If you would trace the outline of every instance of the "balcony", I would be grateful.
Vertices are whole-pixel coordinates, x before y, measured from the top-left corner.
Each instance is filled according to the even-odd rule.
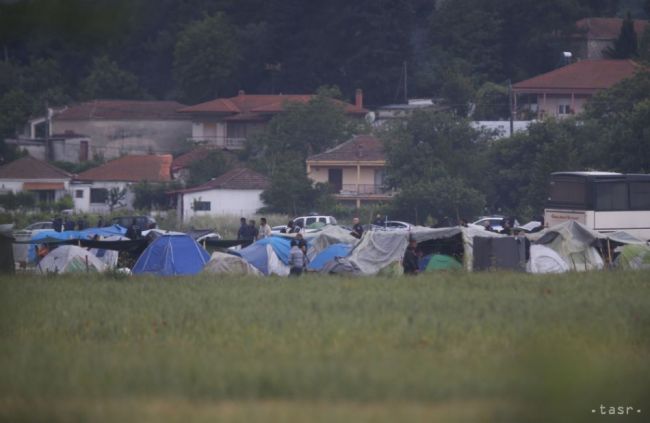
[[[390,197],[394,195],[395,191],[383,185],[371,184],[343,184],[340,191],[336,195],[340,197]]]
[[[193,144],[202,145],[209,147],[221,148],[230,149],[243,149],[245,146],[246,138],[239,138],[219,136],[197,136],[188,138],[187,141]]]

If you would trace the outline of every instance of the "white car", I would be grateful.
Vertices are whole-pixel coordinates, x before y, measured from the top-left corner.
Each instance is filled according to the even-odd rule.
[[[299,226],[304,229],[315,223],[323,223],[327,225],[336,225],[337,223],[336,219],[333,216],[315,215],[313,216],[304,216],[293,219],[294,224]]]
[[[479,226],[484,228],[488,222],[493,231],[498,232],[503,230],[502,222],[505,217],[503,216],[485,216],[487,217],[482,217],[478,220],[471,224]],[[519,222],[515,218],[514,227],[519,226]]]
[[[404,230],[409,231],[412,227],[412,225],[406,222],[400,221],[386,221],[383,225],[379,226],[373,224],[371,228],[374,230],[385,230],[389,231],[400,230]]]

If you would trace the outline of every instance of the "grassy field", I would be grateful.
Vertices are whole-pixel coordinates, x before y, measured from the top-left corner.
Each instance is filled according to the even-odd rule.
[[[394,279],[371,278],[305,277],[299,280],[198,277],[181,279],[85,277],[0,277],[0,421],[239,422],[263,421],[442,422],[533,422],[648,421],[650,410],[650,272],[600,273],[541,276],[507,273],[448,274]],[[628,416],[600,416],[600,405],[634,407]]]

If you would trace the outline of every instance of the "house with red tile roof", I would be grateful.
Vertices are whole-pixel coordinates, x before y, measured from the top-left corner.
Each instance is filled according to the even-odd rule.
[[[563,117],[582,112],[586,102],[597,92],[611,87],[625,79],[631,77],[637,72],[644,70],[641,66],[632,60],[585,60],[576,62],[549,72],[517,83],[513,85],[514,99],[514,107],[517,114],[522,114],[531,110],[538,118],[551,117]]]
[[[172,155],[133,155],[121,157],[94,168],[90,169],[75,176],[71,188],[75,205],[75,209],[84,212],[105,213],[110,211],[109,194],[111,190],[125,191],[125,195],[118,204],[116,208],[123,208],[132,209],[135,197],[130,188],[133,184],[146,181],[152,183],[163,183],[171,181],[171,164],[173,159]]]
[[[261,199],[261,194],[270,184],[269,178],[248,168],[237,168],[198,186],[176,191],[169,193],[176,196],[176,200],[178,215],[183,223],[189,222],[194,216],[217,215],[235,215],[241,217],[246,217],[254,214],[265,205]]]
[[[308,103],[315,95],[253,95],[240,91],[237,96],[229,98],[220,98],[199,104],[179,109],[178,112],[188,117],[192,122],[192,135],[190,141],[212,147],[228,149],[242,149],[248,137],[264,129],[271,118],[276,115],[285,111],[286,105],[290,103]],[[341,106],[348,115],[361,118],[366,114],[367,110],[363,108],[363,96],[361,90],[357,90],[354,104],[336,100],[332,100]]]
[[[309,156],[306,161],[308,177],[316,183],[328,183],[332,189],[335,197],[340,203],[352,205],[359,208],[362,203],[388,201],[392,198],[393,192],[386,188],[385,179],[386,158],[382,141],[371,135],[357,135],[351,139],[322,153]]]
[[[604,53],[608,48],[613,48],[615,42],[620,35],[623,19],[619,18],[611,18],[589,17],[577,21],[575,25],[575,31],[572,37],[571,45],[570,49],[576,59],[581,60],[595,60],[607,58]],[[643,20],[633,20],[633,25],[638,38],[640,39],[647,27],[649,21]]]
[[[186,114],[176,112],[185,105],[174,101],[99,100],[91,101],[75,104],[53,112],[48,138],[83,138],[89,140],[89,143],[65,147],[76,151],[65,153],[65,161],[84,161],[100,155],[108,159],[118,157],[125,154],[170,154],[182,150],[186,139],[192,134],[192,123]],[[39,138],[32,134],[26,138],[35,141],[40,141],[46,149],[48,144],[43,136]]]
[[[68,193],[70,182],[72,178],[71,174],[46,162],[32,157],[28,155],[0,167],[0,194],[11,192],[16,193],[24,191],[31,192],[35,194],[39,202],[46,203],[50,203],[60,199]]]

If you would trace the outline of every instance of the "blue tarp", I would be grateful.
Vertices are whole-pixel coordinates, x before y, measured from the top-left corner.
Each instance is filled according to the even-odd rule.
[[[36,262],[36,244],[50,243],[53,244],[64,241],[86,239],[91,239],[96,235],[103,237],[118,235],[122,236],[126,234],[127,229],[117,225],[99,228],[90,228],[79,231],[76,230],[59,232],[52,230],[41,231],[33,236],[31,239],[28,251],[28,261],[33,263]]]
[[[288,264],[290,245],[291,240],[283,237],[276,237],[272,236],[258,241],[245,248],[242,249],[237,253],[249,263],[254,266],[264,274],[269,275],[267,245],[270,245],[277,256],[284,264]]]
[[[322,269],[325,264],[332,260],[336,257],[347,257],[349,254],[353,246],[348,244],[337,243],[339,244],[333,244],[329,246],[325,249],[316,255],[312,261],[308,265],[308,269],[318,271]]]
[[[189,236],[185,235],[165,235],[158,238],[148,246],[138,259],[132,271],[135,274],[149,273],[162,276],[185,275],[192,275],[201,272],[204,266],[209,260],[210,256],[196,241]]]

